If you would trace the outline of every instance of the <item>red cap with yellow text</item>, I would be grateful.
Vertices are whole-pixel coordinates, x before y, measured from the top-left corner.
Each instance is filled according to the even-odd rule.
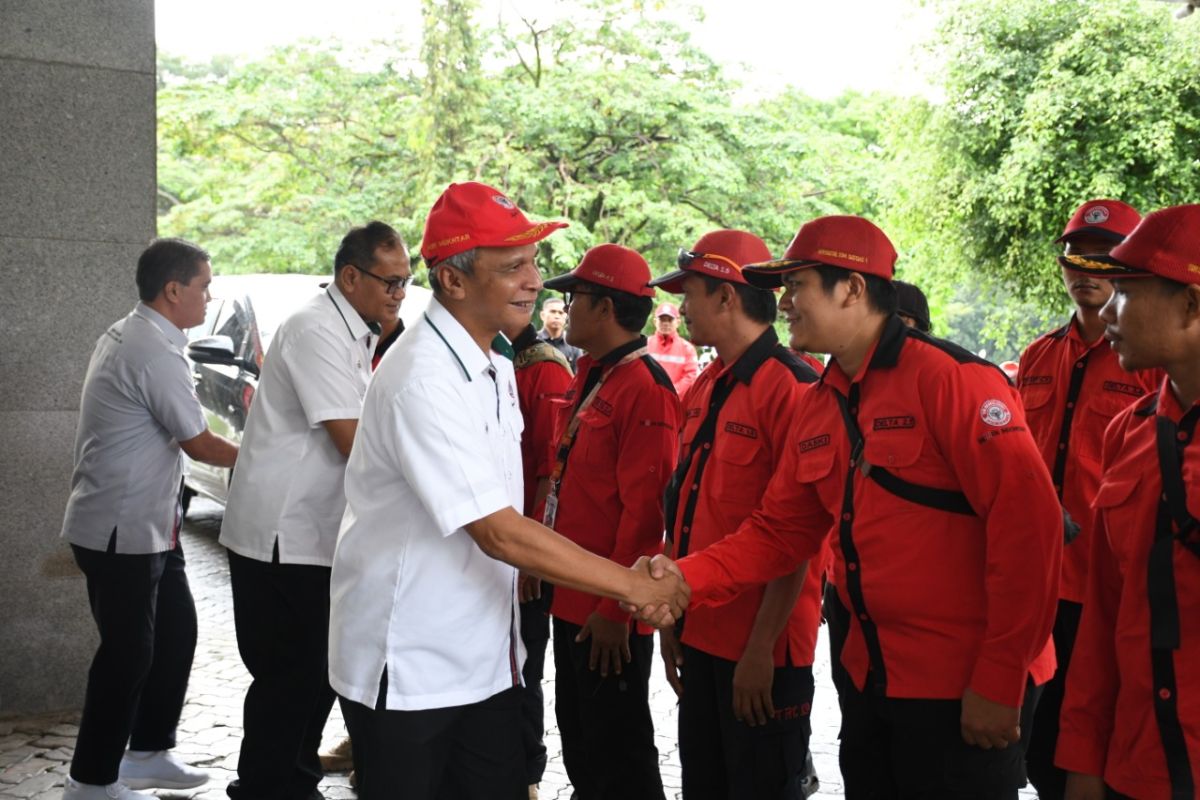
[[[450,257],[477,247],[517,247],[536,243],[560,228],[567,227],[568,223],[556,221],[531,222],[511,200],[497,189],[477,182],[451,184],[436,201],[427,217],[421,249],[421,255],[429,266]]]
[[[681,250],[677,260],[677,269],[652,281],[651,286],[660,287],[668,292],[678,294],[683,292],[683,281],[689,272],[733,283],[748,284],[742,272],[744,265],[771,260],[771,253],[766,244],[758,237],[745,231],[724,229],[704,234],[691,250]]]
[[[1191,204],[1165,208],[1148,214],[1125,240],[1106,255],[1063,256],[1060,260],[1071,269],[1107,278],[1126,278],[1155,276],[1185,284],[1200,284],[1200,205]]]
[[[892,280],[897,253],[890,240],[878,226],[863,217],[844,215],[835,215],[818,218],[804,224],[798,231],[781,259],[746,265],[744,275],[749,284],[764,288],[774,288],[781,285],[783,275],[796,270],[825,265],[843,268]]]
[[[1055,242],[1062,243],[1075,236],[1088,234],[1118,242],[1122,241],[1131,233],[1141,220],[1141,214],[1131,206],[1121,201],[1109,199],[1095,199],[1082,204],[1073,214],[1062,234]]]
[[[654,297],[654,290],[648,285],[652,274],[646,261],[638,252],[626,247],[611,243],[596,246],[588,250],[577,267],[570,272],[547,281],[543,284],[547,289],[568,292],[581,283],[590,284],[619,291],[638,296]]]

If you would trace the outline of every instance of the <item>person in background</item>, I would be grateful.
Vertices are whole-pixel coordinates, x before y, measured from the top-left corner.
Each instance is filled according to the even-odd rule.
[[[540,316],[543,326],[537,333],[538,339],[551,345],[565,356],[573,373],[582,350],[569,343],[566,337],[567,314],[563,299],[556,297],[551,297],[544,300],[541,307]]]
[[[929,308],[927,299],[922,290],[914,284],[894,279],[893,283],[896,289],[897,299],[897,314],[905,324],[924,333],[931,333],[931,326]]]
[[[656,323],[656,333],[648,338],[648,351],[663,367],[669,377],[678,395],[682,397],[695,379],[699,370],[696,349],[691,343],[678,334],[679,309],[672,303],[661,303],[655,313]]]
[[[71,486],[61,533],[86,579],[88,601],[101,639],[89,671],[82,717],[63,797],[69,800],[153,800],[135,789],[188,790],[204,784],[209,776],[172,755],[196,644],[197,620],[180,539],[183,455],[215,466],[232,467],[238,454],[237,445],[209,431],[193,385],[192,370],[183,350],[188,342],[184,331],[204,322],[212,274],[209,253],[182,239],[157,239],[139,256],[135,279],[140,300],[129,315],[111,325],[96,343],[83,383]]]

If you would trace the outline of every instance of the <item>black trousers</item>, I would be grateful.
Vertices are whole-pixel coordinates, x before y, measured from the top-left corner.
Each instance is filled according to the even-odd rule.
[[[1055,674],[1045,685],[1035,713],[1027,757],[1027,767],[1030,781],[1038,791],[1039,800],[1063,800],[1067,773],[1053,765],[1059,730],[1059,717],[1064,697],[1066,678],[1082,612],[1082,604],[1060,599],[1053,631],[1053,636],[1058,664]]]
[[[961,700],[906,699],[887,698],[853,690],[843,698],[843,722],[839,757],[847,800],[1016,800],[1019,787],[1025,786],[1024,741],[1002,749],[986,750],[964,743],[960,733]],[[1023,737],[1026,733],[1040,694],[1040,687],[1028,686],[1020,716]]]
[[[679,742],[683,795],[690,800],[804,800],[802,781],[807,774],[806,762],[811,731],[810,713],[814,692],[812,667],[781,667],[775,669],[771,695],[777,716],[763,726],[749,726],[733,717],[733,675],[737,664],[684,645],[683,691],[679,707]]]
[[[664,800],[650,709],[648,684],[654,656],[653,637],[631,631],[629,644],[632,658],[620,675],[610,674],[606,677],[588,667],[591,641],[574,642],[582,627],[556,618],[553,623],[556,716],[561,736],[564,765],[579,800]]]
[[[177,726],[184,702],[197,638],[196,610],[185,572],[185,560],[181,545],[168,552],[139,555],[115,553],[115,530],[106,553],[72,545],[75,560],[85,575],[89,602],[101,641],[90,668],[80,728],[70,770],[71,777],[82,783],[104,785],[116,782],[123,750],[157,751],[175,747]]]
[[[520,605],[520,632],[527,654],[522,673],[525,686],[520,689],[521,701],[521,735],[525,749],[526,783],[532,785],[540,783],[548,760],[547,750],[544,743],[544,694],[541,686],[544,673],[545,655],[550,636],[549,610],[552,602],[553,587],[543,582],[542,597]]]
[[[463,706],[415,711],[386,710],[385,702],[387,682],[384,676],[375,710],[342,697],[338,699],[351,737],[359,800],[523,800],[528,796],[524,767],[524,748],[520,734],[520,687],[506,690],[478,703]]]
[[[244,731],[238,766],[238,778],[226,790],[234,800],[301,800],[312,797],[323,775],[318,756],[323,729],[335,697],[329,685],[327,659],[331,569],[327,567],[277,563],[250,559],[228,551],[238,650],[252,680],[244,701]]]

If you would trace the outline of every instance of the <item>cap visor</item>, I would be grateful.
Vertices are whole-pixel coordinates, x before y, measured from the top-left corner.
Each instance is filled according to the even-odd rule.
[[[1147,277],[1150,273],[1119,262],[1107,255],[1072,255],[1058,257],[1058,262],[1061,267],[1073,271],[1108,279],[1126,277]]]
[[[1064,234],[1053,241],[1057,244],[1065,243],[1074,237],[1081,235],[1089,235],[1098,236],[1118,243],[1123,242],[1126,237],[1116,232],[1100,227],[1085,226]]]
[[[579,278],[572,273],[567,273],[543,282],[543,288],[563,292],[568,291],[582,282]]]
[[[759,288],[773,289],[782,286],[783,276],[788,273],[802,269],[818,266],[821,262],[807,260],[782,259],[778,260],[747,265],[743,268],[742,275],[750,285]]]
[[[690,273],[684,270],[676,270],[658,278],[651,280],[647,286],[660,288],[669,293],[676,294],[681,294],[683,290],[682,286],[684,278]]]

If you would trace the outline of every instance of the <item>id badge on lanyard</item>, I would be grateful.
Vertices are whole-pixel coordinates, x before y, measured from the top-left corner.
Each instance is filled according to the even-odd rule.
[[[556,489],[552,489],[545,499],[544,506],[543,520],[542,521],[545,526],[553,530],[554,529],[558,506],[558,501]]]

